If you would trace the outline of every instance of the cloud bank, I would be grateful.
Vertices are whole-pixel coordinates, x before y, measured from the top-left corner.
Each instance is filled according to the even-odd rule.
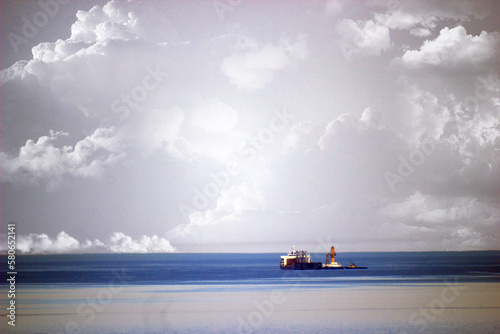
[[[45,234],[37,234],[19,235],[17,239],[16,248],[21,254],[48,254],[71,253],[169,253],[177,251],[166,239],[155,235],[149,236],[144,235],[137,240],[135,240],[121,232],[114,232],[104,243],[97,239],[93,241],[86,240],[82,243],[65,232],[61,230],[54,239]],[[2,234],[0,240],[0,252],[7,253],[7,248],[6,235]]]

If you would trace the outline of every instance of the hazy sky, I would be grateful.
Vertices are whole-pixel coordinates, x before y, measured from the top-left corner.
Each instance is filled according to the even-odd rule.
[[[286,251],[291,245],[325,253],[333,243],[339,251],[446,250],[500,249],[500,64],[499,1],[234,1],[91,1],[43,0],[39,1],[2,1],[2,149],[0,156],[2,179],[2,223],[17,222],[18,248],[24,252],[162,252],[166,251],[247,252]]]

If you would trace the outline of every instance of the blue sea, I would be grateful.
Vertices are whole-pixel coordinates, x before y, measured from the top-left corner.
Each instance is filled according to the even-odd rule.
[[[340,253],[335,260],[345,266],[352,263],[369,268],[356,270],[279,270],[280,254],[208,254],[204,253],[142,254],[79,254],[18,256],[16,265],[17,327],[6,326],[6,312],[2,312],[2,333],[141,333],[145,334],[160,333],[368,333],[406,334],[413,333],[500,333],[500,251],[475,251],[471,252],[390,252]],[[324,254],[311,254],[313,261],[324,261]],[[7,305],[6,292],[2,292],[2,305]],[[8,262],[3,255],[2,263]]]
[[[475,251],[473,252],[397,252],[341,253],[335,260],[345,266],[352,262],[360,266],[368,266],[367,270],[328,270],[282,271],[279,266],[280,254],[226,254],[220,253],[208,254],[204,253],[138,254],[91,254],[18,256],[18,284],[43,285],[106,285],[118,272],[126,274],[127,280],[119,281],[124,284],[137,285],[253,285],[281,285],[296,284],[288,278],[297,278],[310,285],[331,287],[341,285],[441,283],[449,278],[461,282],[500,282],[500,251]],[[311,254],[312,261],[324,262],[324,254]]]

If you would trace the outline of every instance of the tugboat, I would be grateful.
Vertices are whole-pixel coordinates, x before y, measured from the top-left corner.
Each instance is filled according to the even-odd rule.
[[[344,268],[347,269],[367,269],[367,267],[360,267],[354,264],[355,263],[349,263],[351,264],[347,267]]]
[[[294,245],[289,253],[286,255],[281,256],[280,269],[283,270],[300,270],[323,269],[367,269],[367,267],[360,267],[352,263],[347,267],[343,267],[339,262],[335,262],[335,258],[336,254],[334,245],[331,248],[331,252],[326,254],[326,260],[324,265],[320,262],[312,262],[310,256],[307,251],[297,251]]]
[[[322,269],[322,262],[312,262],[310,256],[307,251],[297,251],[294,245],[291,250],[287,255],[281,256],[281,260],[280,265],[281,270],[305,270],[318,269]]]

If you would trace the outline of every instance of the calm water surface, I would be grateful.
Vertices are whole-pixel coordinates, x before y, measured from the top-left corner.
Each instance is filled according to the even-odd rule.
[[[383,284],[406,283],[410,284],[425,283],[440,283],[451,279],[461,282],[491,282],[500,281],[500,251],[481,251],[477,252],[410,252],[356,253],[341,253],[335,259],[346,267],[351,261],[360,266],[368,266],[367,270],[329,270],[283,271],[279,268],[280,254],[96,254],[19,256],[17,265],[18,273],[18,284],[43,285],[65,285],[69,284],[86,285],[96,285],[107,284],[119,274],[123,277],[119,282],[131,285],[171,284],[208,285],[228,284],[243,285],[295,284],[296,280],[313,285],[330,287],[345,284]],[[312,254],[312,260],[324,262],[324,254]]]
[[[460,284],[479,283],[486,286],[481,298],[493,298],[489,283],[500,283],[500,251],[481,251],[477,252],[427,252],[341,253],[335,259],[346,267],[351,261],[360,266],[368,266],[367,270],[329,270],[283,271],[279,269],[280,254],[97,254],[18,256],[16,266],[17,272],[17,288],[20,294],[29,290],[30,296],[18,301],[19,326],[15,329],[2,327],[4,333],[209,333],[389,333],[401,334],[416,333],[500,333],[500,310],[500,306],[488,307],[446,305],[446,311],[435,321],[426,321],[419,314],[414,324],[410,320],[411,315],[439,298],[447,283]],[[359,302],[347,300],[346,305],[334,305],[341,310],[330,316],[329,307],[310,300],[309,304],[301,306],[302,300],[294,300],[295,292],[300,290],[308,295],[314,290],[333,296],[357,291]],[[386,292],[395,286],[401,288],[406,299],[417,297],[410,291],[428,291],[426,286],[434,287],[436,295],[424,295],[423,304],[408,302],[410,308],[400,309],[383,300]],[[262,303],[275,291],[283,291],[293,304],[291,308],[286,305],[273,305],[277,312],[266,315],[255,306],[254,301]],[[380,296],[382,305],[364,310],[364,291],[375,290]],[[259,320],[258,313],[264,320],[248,332],[237,328],[240,318],[248,322]],[[304,308],[304,317],[287,318],[287,310]],[[324,261],[324,254],[311,254],[314,261]],[[185,325],[185,319],[197,319],[204,316],[204,321],[192,321]],[[99,299],[111,291],[112,286],[111,300]],[[76,324],[76,329],[68,330],[68,324]],[[478,315],[484,321],[470,321]],[[4,255],[1,263],[8,263]],[[226,304],[230,299],[233,304]]]

